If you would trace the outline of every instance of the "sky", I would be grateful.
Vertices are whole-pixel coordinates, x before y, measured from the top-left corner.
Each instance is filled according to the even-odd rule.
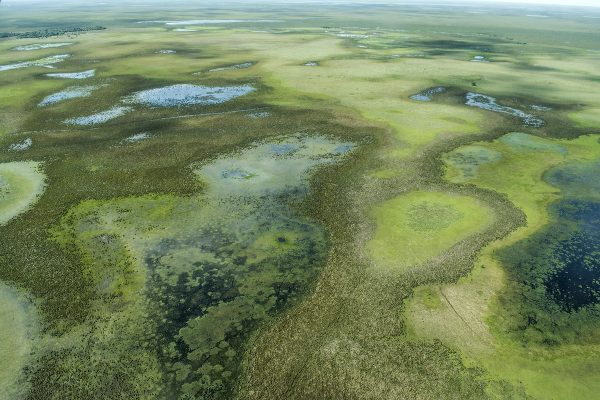
[[[360,3],[368,3],[372,2],[381,3],[420,3],[424,4],[429,3],[445,3],[458,4],[462,3],[479,4],[507,3],[510,4],[537,4],[541,5],[545,4],[575,6],[589,6],[600,7],[600,0],[462,0],[453,1],[451,0],[360,0],[351,0],[347,2]],[[289,0],[290,3],[315,2],[320,2],[324,3],[331,2],[339,3],[341,0]],[[0,0],[3,3],[15,4],[40,1],[41,0]],[[213,3],[213,4],[223,0],[188,0],[191,2],[195,2],[208,4]],[[285,3],[287,0],[257,0],[263,3],[267,1],[281,3]],[[246,2],[250,3],[258,1],[256,0],[237,0],[237,2]],[[61,0],[47,0],[43,2],[57,3]],[[133,3],[143,3],[145,0],[134,0]],[[100,0],[97,2],[111,2],[116,0]],[[118,0],[119,3],[126,3],[131,0]],[[90,0],[78,0],[85,3]],[[148,0],[149,3],[157,0]],[[77,1],[70,0],[69,2],[72,3]]]
[[[577,6],[593,6],[600,7],[600,0],[530,0],[526,1],[520,0],[501,0],[500,2],[505,3],[517,3],[540,4],[552,4]],[[474,3],[489,3],[498,2],[498,0],[470,0]]]

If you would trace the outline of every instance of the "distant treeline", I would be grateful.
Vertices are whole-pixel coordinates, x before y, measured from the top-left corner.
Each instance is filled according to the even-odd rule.
[[[18,38],[45,38],[53,36],[57,36],[66,34],[83,32],[101,30],[105,30],[107,27],[99,26],[88,26],[84,27],[73,27],[53,28],[49,28],[41,30],[24,32],[0,32],[0,38],[7,38],[11,37]]]

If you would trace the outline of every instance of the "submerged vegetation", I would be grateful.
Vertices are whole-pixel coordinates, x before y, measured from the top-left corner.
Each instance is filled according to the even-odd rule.
[[[0,171],[0,399],[424,399],[593,398],[598,394],[600,362],[600,136],[597,64],[600,53],[597,28],[575,7],[570,15],[548,7],[547,18],[535,18],[521,7],[472,9],[468,7],[423,8],[419,5],[291,5],[217,6],[153,3],[156,7],[109,5],[76,6],[66,14],[56,5],[5,7],[7,36],[0,45]],[[34,42],[30,32],[79,33],[61,41]],[[107,26],[103,30],[67,31],[74,26]]]

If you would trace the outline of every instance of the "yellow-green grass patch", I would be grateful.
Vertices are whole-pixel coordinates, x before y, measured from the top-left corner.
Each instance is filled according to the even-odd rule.
[[[600,108],[591,108],[569,114],[570,119],[574,121],[578,125],[585,128],[600,129]]]
[[[378,205],[373,209],[372,214],[377,226],[373,239],[368,243],[367,247],[375,262],[380,267],[404,270],[411,266],[417,265],[435,257],[467,237],[486,228],[493,221],[493,213],[488,207],[471,197],[449,193],[417,191],[402,195]]]

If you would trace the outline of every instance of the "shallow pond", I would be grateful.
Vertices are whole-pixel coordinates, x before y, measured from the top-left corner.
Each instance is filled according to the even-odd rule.
[[[19,63],[4,65],[0,65],[0,71],[7,71],[17,69],[33,67],[40,67],[53,68],[53,64],[59,63],[71,56],[68,54],[62,54],[48,57],[33,61],[19,62]]]
[[[211,105],[223,103],[238,97],[243,96],[256,90],[256,89],[249,85],[219,87],[215,87],[187,84],[178,84],[160,88],[144,90],[133,94],[122,100],[126,103],[134,103],[147,106],[162,107],[170,107],[200,105]]]
[[[446,90],[446,88],[440,86],[438,87],[434,87],[426,89],[416,94],[410,96],[410,99],[417,101],[419,101],[428,102],[432,100],[432,97],[438,94],[444,93]]]
[[[63,73],[50,73],[46,74],[46,76],[54,78],[71,79],[85,79],[90,78],[95,76],[95,70],[88,70],[79,72]]]
[[[115,106],[113,108],[87,116],[73,118],[65,120],[64,123],[68,125],[73,125],[86,126],[100,124],[104,123],[122,116],[134,110],[133,108],[125,106]]]
[[[229,71],[232,70],[246,69],[252,67],[254,63],[250,62],[246,62],[242,63],[228,66],[210,69],[209,72]]]
[[[102,86],[96,85],[92,86],[81,86],[71,87],[50,95],[44,98],[38,105],[42,107],[59,103],[60,102],[73,99],[89,97],[93,92]]]
[[[544,121],[537,117],[526,113],[520,110],[506,106],[501,105],[497,103],[496,99],[490,96],[472,92],[466,93],[466,105],[490,111],[507,114],[521,119],[525,125],[536,127],[540,127],[544,125]]]
[[[11,151],[23,151],[28,149],[32,146],[33,142],[31,138],[27,138],[22,141],[23,142],[16,143],[9,145],[8,149]]]
[[[148,139],[151,137],[151,134],[147,132],[141,132],[143,133],[138,133],[128,137],[125,140],[124,138],[124,142],[133,143]]]
[[[220,158],[196,170],[210,185],[212,191],[221,195],[231,195],[256,196],[277,191],[296,190],[307,187],[304,180],[311,168],[324,163],[333,161],[353,148],[353,144],[332,142],[321,136],[307,137],[297,136],[278,143],[267,143],[256,146],[230,158]],[[236,176],[228,175],[230,171],[244,172],[245,179],[240,180]]]
[[[66,42],[64,43],[58,43],[36,44],[32,44],[28,45],[18,46],[12,49],[12,50],[19,51],[32,51],[41,49],[54,48],[62,47],[74,44],[71,42]]]

